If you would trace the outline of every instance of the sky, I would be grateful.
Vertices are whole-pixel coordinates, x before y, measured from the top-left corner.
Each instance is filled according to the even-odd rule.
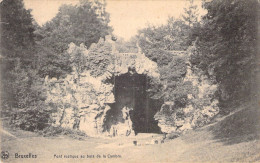
[[[110,12],[110,24],[113,28],[116,36],[124,38],[126,40],[128,40],[137,33],[138,29],[144,28],[149,24],[154,25],[158,25],[165,24],[169,16],[177,18],[183,13],[183,9],[187,3],[185,0],[124,0],[107,0],[107,5],[106,9],[109,14]],[[25,6],[28,9],[32,9],[32,15],[39,25],[42,25],[53,18],[58,12],[59,7],[63,4],[72,4],[74,5],[78,3],[78,0],[24,0]],[[206,12],[200,8],[200,0],[195,0],[195,4],[198,4],[200,14],[202,15]]]

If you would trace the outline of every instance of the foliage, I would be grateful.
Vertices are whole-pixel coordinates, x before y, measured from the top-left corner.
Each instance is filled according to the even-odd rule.
[[[187,67],[186,66],[186,61],[184,57],[174,56],[173,55],[171,62],[166,66],[160,68],[161,80],[168,80],[166,79],[173,81],[177,81],[181,78],[185,76]]]
[[[190,90],[188,85],[190,85],[189,83],[185,82],[183,82],[183,77],[184,79],[187,69],[186,62],[184,58],[176,56],[177,57],[173,57],[172,61],[166,66],[164,66],[159,69],[161,77],[160,78],[162,83],[164,83],[165,87],[164,91],[163,89],[164,95],[164,100],[167,101],[174,101],[178,103],[184,104],[186,100],[187,94],[189,91]]]
[[[82,0],[79,5],[75,6],[69,5],[64,5],[60,7],[58,13],[51,21],[46,23],[42,28],[40,28],[36,31],[39,45],[41,46],[39,49],[38,56],[40,59],[38,64],[41,64],[40,73],[43,78],[47,75],[58,78],[63,77],[72,71],[72,66],[70,61],[69,56],[66,52],[68,45],[72,42],[78,46],[83,43],[88,49],[92,43],[97,43],[100,37],[104,37],[112,32],[112,28],[108,26],[109,20],[109,14],[105,10],[105,4],[101,4],[100,2],[96,1],[91,2],[87,0]]]
[[[189,25],[189,27],[193,26],[194,24],[198,22],[198,10],[197,5],[194,4],[194,0],[187,0],[188,4],[188,7],[186,8],[184,8],[184,14],[182,16],[183,20]]]
[[[187,47],[187,39],[189,35],[189,27],[181,20],[176,20],[172,18],[169,18],[167,24],[158,27],[150,26],[146,28],[139,31],[138,37],[138,41],[139,45],[142,50],[146,55],[148,57],[159,64],[159,66],[164,65],[162,64],[167,64],[169,63],[165,63],[161,60],[169,60],[169,55],[171,55],[172,54],[168,51],[178,50],[177,51],[181,50],[185,50]]]
[[[73,43],[70,44],[67,53],[73,69],[79,74],[86,70],[90,71],[90,74],[94,77],[96,77],[104,74],[108,67],[108,65],[111,65],[114,59],[112,53],[112,45],[108,37],[107,37],[105,41],[102,37],[98,42],[99,43],[93,43],[88,49],[82,44],[79,46],[77,46]]]
[[[196,43],[199,53],[195,54],[191,56],[191,63],[204,71],[205,74],[212,78],[215,78],[219,85],[218,96],[221,102],[222,106],[235,100],[246,100],[246,96],[250,98],[253,96],[247,96],[256,94],[252,88],[256,87],[256,69],[257,41],[257,15],[259,6],[259,2],[256,0],[250,0],[246,1],[242,0],[212,0],[214,1],[204,3],[204,8],[208,10],[208,12],[203,19],[203,25],[200,30]]]
[[[21,69],[19,59],[16,64],[15,69],[10,71],[7,75],[8,75],[8,80],[4,80],[3,82],[6,88],[2,90],[5,94],[10,95],[6,100],[9,107],[4,106],[5,112],[7,116],[11,116],[11,125],[26,130],[34,131],[35,130],[40,130],[49,125],[49,116],[50,110],[48,110],[44,103],[45,97],[45,92],[42,86],[44,82],[37,76],[36,71],[29,69]]]
[[[104,10],[105,17],[103,18],[98,16],[98,7],[93,6],[92,2],[86,1],[81,1],[80,5],[76,6],[68,5],[64,5],[60,7],[59,12],[50,22],[46,23],[43,27],[39,32],[43,38],[41,41],[42,44],[53,49],[57,54],[64,52],[68,47],[68,45],[71,41],[77,45],[84,43],[88,48],[92,43],[96,43],[100,37],[104,37],[110,33],[111,33],[111,27],[108,26],[109,20],[108,14]]]
[[[112,44],[105,40],[101,38],[97,44],[92,44],[90,48],[87,50],[89,51],[86,59],[86,69],[90,71],[91,75],[95,77],[98,76],[103,75],[104,73],[107,69],[108,65],[112,64],[113,60],[112,49]]]
[[[77,71],[81,71],[86,68],[90,69],[95,73],[93,68],[94,62],[98,61],[96,64],[101,74],[108,61],[107,56],[111,47],[101,47],[100,43],[95,47],[90,48],[89,56],[88,60],[90,64],[86,64],[85,59],[79,52],[75,51],[73,57],[66,51],[70,42],[73,42],[78,45],[81,43],[85,46],[89,47],[93,42],[97,42],[100,37],[103,37],[113,30],[108,26],[109,20],[109,15],[105,9],[105,4],[95,1],[81,0],[78,6],[65,5],[60,8],[58,13],[53,20],[49,22],[42,27],[38,26],[34,21],[30,13],[31,11],[25,9],[22,0],[13,1],[11,0],[3,0],[1,3],[1,27],[3,35],[1,35],[2,48],[1,65],[1,91],[3,95],[1,98],[1,103],[3,116],[10,116],[12,125],[20,128],[26,130],[34,131],[43,129],[49,125],[51,120],[50,116],[53,110],[45,104],[46,92],[44,88],[44,79],[47,75],[50,77],[62,78],[72,71],[72,67],[78,68]],[[103,63],[102,55],[98,56],[99,53],[105,54]],[[96,50],[100,51],[96,54]]]
[[[30,14],[31,10],[26,10],[24,7],[23,1],[21,0],[14,1],[12,0],[4,0],[0,2],[1,20],[1,48],[2,54],[4,57],[13,58],[17,57],[25,59],[30,59],[31,55],[32,55],[34,54],[29,52],[33,49],[31,47],[35,44],[34,39],[35,38],[34,33],[33,33],[35,29],[34,28],[32,15]]]
[[[154,87],[149,90],[150,92],[154,92],[154,96],[160,97],[164,99],[164,101],[174,101],[180,105],[185,105],[188,93],[190,88],[189,83],[182,81],[185,76],[187,67],[186,62],[187,58],[179,56],[174,56],[173,51],[179,51],[187,49],[188,45],[189,33],[190,29],[188,25],[186,25],[184,21],[177,19],[169,18],[167,24],[158,27],[150,26],[144,29],[140,30],[137,37],[139,46],[144,54],[150,59],[156,62],[158,66],[160,73],[160,85],[157,81],[157,87]],[[162,89],[160,86],[161,84],[165,86]]]
[[[30,10],[26,10],[22,0],[13,1],[11,0],[3,0],[0,5],[1,9],[1,48],[2,51],[1,56],[1,103],[1,115],[11,119],[11,125],[18,127],[25,130],[40,130],[47,126],[49,122],[49,113],[44,104],[45,97],[43,87],[42,89],[43,82],[37,74],[38,72],[36,68],[36,57],[35,52],[36,45],[34,31],[36,26],[35,26]]]
[[[208,123],[218,112],[218,102],[215,98],[215,94],[217,87],[214,82],[214,78],[210,79],[204,76],[201,72],[195,65],[191,66],[189,62],[191,54],[193,56],[200,53],[199,51],[193,43],[199,35],[201,25],[195,21],[188,23],[182,20],[175,20],[170,18],[167,24],[159,27],[148,27],[140,31],[139,30],[138,42],[142,50],[148,58],[156,62],[157,62],[160,74],[160,79],[159,84],[157,81],[157,87],[151,87],[149,91],[153,93],[153,96],[162,98],[165,102],[161,109],[155,116],[155,117],[162,126],[162,131],[168,133],[174,131],[180,132],[186,130],[202,126]],[[181,50],[187,50],[181,55],[176,55],[171,51],[179,51]],[[163,84],[163,88],[159,86]]]
[[[164,95],[163,90],[163,88],[164,90],[163,85],[160,79],[152,78],[148,78],[147,87],[147,91],[146,89],[149,98],[158,100],[162,100]]]
[[[18,98],[20,92],[24,87],[24,92],[28,87],[28,85],[31,81],[26,71],[28,69],[34,67],[34,51],[32,50],[35,44],[34,39],[34,28],[31,15],[30,10],[26,10],[24,7],[23,1],[19,0],[15,1],[9,0],[4,0],[0,3],[1,13],[1,30],[2,28],[1,35],[1,88],[2,93],[1,102],[1,106],[5,108],[13,107],[17,107],[20,102]],[[7,109],[2,112],[8,112]],[[18,81],[12,81],[16,79]]]
[[[183,65],[183,73],[180,71],[176,71],[182,69],[179,65],[175,65],[176,69],[172,68],[174,75],[169,79],[165,85],[165,97],[166,101],[159,112],[155,116],[156,119],[159,120],[159,123],[164,124],[169,127],[162,128],[163,132],[169,133],[171,132],[176,133],[195,128],[203,126],[211,121],[214,116],[219,113],[218,102],[215,97],[215,93],[217,89],[217,85],[215,85],[213,80],[208,79],[201,71],[195,67],[191,67],[189,63]],[[194,47],[190,47],[187,52],[188,54],[192,53],[196,51]],[[164,74],[170,74],[168,71]],[[180,64],[180,61],[176,62]],[[169,78],[167,76],[165,79]]]
[[[38,73],[42,79],[48,75],[50,77],[62,78],[66,76],[68,73],[72,72],[72,68],[70,60],[70,56],[66,52],[59,54],[54,53],[50,48],[41,45],[37,45],[36,54],[37,52],[36,61],[36,68],[38,71]]]
[[[115,43],[116,49],[119,53],[137,53],[138,51],[138,47],[136,46],[137,42],[137,40],[135,37],[129,40],[130,41],[125,41],[121,38],[117,39]]]
[[[51,126],[46,128],[40,133],[44,136],[51,136],[66,135],[75,139],[82,140],[88,136],[83,132],[78,130],[68,129],[70,128],[55,127]]]

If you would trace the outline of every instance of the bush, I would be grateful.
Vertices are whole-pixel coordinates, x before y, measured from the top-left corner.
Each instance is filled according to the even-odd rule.
[[[166,139],[171,139],[169,140],[177,138],[181,135],[180,134],[175,132],[172,132],[166,135]]]
[[[103,75],[106,71],[108,66],[109,65],[111,64],[113,60],[112,55],[112,45],[108,42],[103,40],[105,39],[101,38],[97,44],[92,44],[88,50],[89,52],[86,59],[86,66],[87,70],[90,70],[91,75],[94,76],[94,77]]]
[[[2,90],[5,95],[2,100],[2,104],[3,110],[2,109],[3,116],[10,118],[10,125],[21,128],[21,129],[26,130],[32,131],[41,130],[49,125],[50,111],[45,105],[44,101],[46,97],[45,92],[43,85],[43,79],[39,78],[35,70],[29,68],[25,68],[21,66],[21,62],[18,58],[15,63],[15,68],[5,72],[5,78],[1,81],[3,81],[4,88]]]
[[[50,126],[50,127],[45,128],[44,130],[40,132],[43,136],[48,137],[53,136],[66,135],[72,138],[80,140],[85,140],[83,139],[87,137],[87,136],[84,132],[77,130],[67,128],[59,127]]]
[[[201,69],[205,74],[211,78],[215,78],[219,86],[217,95],[220,102],[221,111],[225,114],[233,110],[221,110],[235,105],[239,105],[253,98],[259,92],[257,83],[259,83],[255,77],[259,71],[257,60],[258,51],[257,47],[258,40],[257,36],[258,30],[258,26],[257,22],[259,10],[259,1],[255,0],[212,0],[214,1],[205,2],[203,7],[207,10],[207,14],[203,18],[203,25],[200,30],[196,43],[196,47],[199,53],[194,53],[191,57],[191,63]]]

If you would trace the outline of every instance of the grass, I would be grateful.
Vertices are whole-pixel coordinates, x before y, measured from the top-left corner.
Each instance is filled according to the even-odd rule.
[[[78,130],[68,129],[70,128],[55,127],[51,126],[47,128],[42,131],[38,132],[45,137],[58,136],[63,135],[68,136],[72,138],[80,140],[84,140],[87,136],[84,132]]]
[[[228,145],[235,144],[243,142],[248,141],[259,139],[260,123],[260,113],[259,106],[250,104],[245,106],[241,110],[233,114],[232,114],[215,125],[211,126],[209,130],[213,133],[214,137],[214,139],[216,139]]]

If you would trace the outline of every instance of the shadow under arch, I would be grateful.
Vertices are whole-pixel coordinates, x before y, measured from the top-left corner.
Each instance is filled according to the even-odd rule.
[[[147,91],[149,85],[149,81],[147,75],[134,73],[130,71],[128,73],[113,77],[114,87],[115,103],[109,104],[111,109],[107,111],[106,117],[104,125],[104,129],[108,131],[110,130],[112,125],[115,125],[119,123],[124,123],[125,119],[123,118],[122,111],[123,107],[131,108],[129,115],[131,119],[132,123],[132,128],[136,134],[141,133],[162,133],[158,125],[158,121],[154,120],[154,116],[159,110],[163,103],[162,100],[158,100],[150,98]]]

